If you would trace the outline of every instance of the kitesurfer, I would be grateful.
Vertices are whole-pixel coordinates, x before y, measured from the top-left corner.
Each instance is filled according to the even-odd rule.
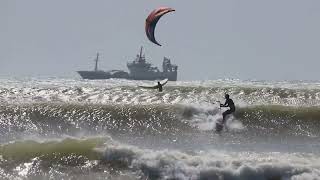
[[[224,124],[226,120],[226,116],[235,112],[235,106],[233,101],[230,97],[229,94],[225,94],[225,98],[226,100],[224,104],[220,104],[220,107],[227,107],[231,108],[229,109],[224,112],[223,112],[222,116],[223,114],[223,119],[222,124]]]
[[[163,86],[158,80],[157,89],[160,91],[158,92],[162,92],[162,88],[163,90],[162,86]]]
[[[153,86],[137,86],[139,87],[149,89],[158,89],[159,92],[162,92],[163,88],[163,87],[168,81],[168,79],[166,79],[162,81],[162,85],[160,81],[157,82],[157,85]]]

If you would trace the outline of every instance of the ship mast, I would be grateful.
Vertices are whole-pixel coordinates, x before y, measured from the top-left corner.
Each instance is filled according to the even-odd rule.
[[[143,46],[141,46],[140,53],[139,59],[140,58],[142,57]]]
[[[99,54],[98,52],[95,60],[95,69],[93,70],[98,71],[98,62]]]
[[[143,46],[141,46],[140,53],[138,56],[137,54],[138,58],[137,56],[137,61],[140,63],[145,63],[145,58],[142,53],[143,53]]]

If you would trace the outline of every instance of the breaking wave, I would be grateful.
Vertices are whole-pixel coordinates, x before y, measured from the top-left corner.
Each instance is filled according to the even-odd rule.
[[[54,177],[54,179],[67,178],[89,178],[100,179],[120,177],[130,179],[218,179],[238,180],[241,179],[264,179],[268,180],[281,179],[292,179],[296,180],[309,179],[320,179],[319,163],[320,161],[319,156],[306,153],[267,153],[245,152],[203,151],[183,151],[163,149],[159,150],[143,149],[135,146],[125,145],[113,140],[109,137],[93,137],[85,139],[75,139],[67,138],[59,140],[46,140],[42,142],[34,141],[30,140],[13,142],[1,145],[0,150],[2,160],[0,166],[0,173],[2,177],[13,178],[45,178]]]

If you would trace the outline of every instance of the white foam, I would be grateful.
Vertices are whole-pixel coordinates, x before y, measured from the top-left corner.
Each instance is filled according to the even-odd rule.
[[[119,144],[115,146],[109,146],[105,151],[105,159],[108,161],[120,161],[127,164],[128,168],[140,171],[146,176],[151,179],[156,177],[162,179],[226,179],[231,180],[254,179],[269,179],[273,178],[278,179],[293,179],[297,180],[310,179],[320,179],[320,157],[312,154],[307,155],[292,153],[293,154],[279,153],[232,152],[214,151],[208,151],[194,152],[189,154],[175,150],[154,150],[140,149],[134,146],[120,145]]]
[[[194,112],[192,119],[187,121],[194,127],[198,127],[197,128],[202,131],[207,131],[215,129],[217,123],[221,123],[222,121],[222,115],[223,111],[217,104],[203,103],[201,104],[194,104],[184,105],[188,107],[194,108],[196,112]],[[233,115],[229,115],[228,117],[227,115],[226,125],[227,129],[233,131],[240,131],[245,129],[245,128],[241,121],[237,120]]]
[[[245,127],[242,122],[238,120],[233,116],[231,116],[226,122],[226,124],[228,128],[229,129],[235,131],[240,131],[245,129]]]

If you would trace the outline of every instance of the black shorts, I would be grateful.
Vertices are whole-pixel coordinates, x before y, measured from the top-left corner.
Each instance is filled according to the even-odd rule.
[[[228,109],[230,110],[228,110],[224,112],[223,111],[223,115],[233,114],[232,113],[236,111],[234,110]]]

